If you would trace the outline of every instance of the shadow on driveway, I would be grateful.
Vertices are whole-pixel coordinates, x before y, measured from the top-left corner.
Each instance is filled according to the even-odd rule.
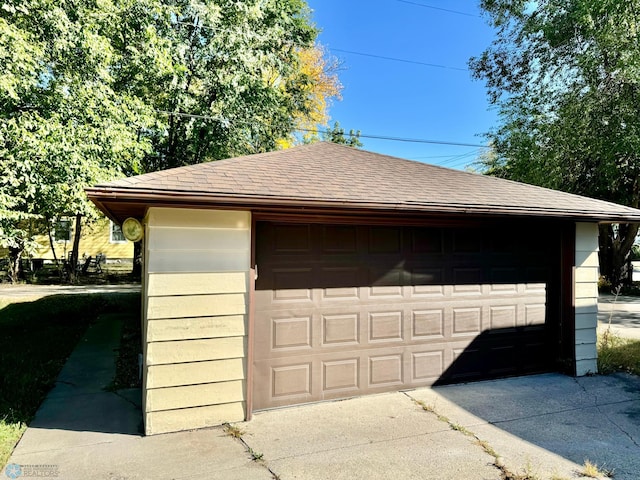
[[[480,439],[488,441],[514,472],[529,464],[534,471],[545,472],[545,478],[563,470],[563,459],[582,465],[587,459],[604,469],[614,470],[616,480],[637,479],[640,471],[640,378],[625,374],[571,378],[557,373],[531,376],[417,390],[409,393],[414,397],[434,405],[436,410],[475,433]]]

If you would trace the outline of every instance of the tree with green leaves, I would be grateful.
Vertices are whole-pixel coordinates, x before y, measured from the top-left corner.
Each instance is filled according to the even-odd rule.
[[[34,233],[49,232],[59,217],[85,215],[92,212],[83,191],[83,186],[129,172],[150,150],[150,142],[138,133],[144,122],[145,107],[136,97],[115,90],[112,63],[114,52],[109,42],[101,33],[103,19],[90,2],[59,2],[51,0],[5,1],[0,8],[0,57],[4,66],[0,76],[0,210],[0,241],[10,249],[11,278],[16,280],[23,251],[32,243]],[[71,263],[77,261],[77,246]],[[80,226],[75,230],[79,240]]]
[[[331,129],[323,133],[323,140],[352,147],[359,148],[363,146],[363,144],[360,140],[361,132],[351,129],[347,135],[344,129],[340,126],[339,122],[336,121]]]
[[[498,107],[500,126],[487,134],[496,154],[484,160],[485,173],[615,202],[638,208],[640,200],[640,0],[543,0],[536,2],[521,0],[483,0],[480,5],[497,34],[491,46],[480,56],[469,61],[474,77],[485,80],[490,102]],[[629,257],[638,229],[635,223],[601,227],[600,244],[601,273],[615,286],[630,282]]]
[[[137,85],[141,88],[136,92],[157,114],[158,127],[144,133],[153,143],[152,154],[145,157],[143,167],[145,172],[276,149],[278,139],[286,138],[293,129],[296,116],[309,114],[308,93],[314,79],[302,70],[301,52],[313,46],[318,31],[311,25],[307,4],[301,0],[280,0],[231,2],[227,0],[184,0],[176,2],[147,0],[145,7],[136,1],[122,2],[129,4],[118,16],[142,23],[143,28],[133,28],[127,36],[119,34],[120,22],[112,22],[118,50],[127,66],[119,81],[123,85]],[[148,78],[148,70],[153,71],[152,78]]]
[[[304,0],[251,0],[240,2],[224,0],[75,0],[6,0],[0,7],[0,137],[0,244],[11,247],[11,264],[17,266],[36,229],[51,233],[51,228],[62,216],[76,217],[75,239],[79,240],[81,219],[96,214],[82,192],[85,186],[127,175],[276,149],[278,139],[288,138],[299,120],[315,108],[310,100],[317,78],[304,69],[301,53],[313,47],[317,32],[310,22],[308,9]],[[79,256],[75,240],[70,263],[75,265]]]

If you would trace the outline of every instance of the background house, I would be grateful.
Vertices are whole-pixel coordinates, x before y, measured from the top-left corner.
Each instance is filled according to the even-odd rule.
[[[79,247],[79,255],[80,259],[90,256],[95,259],[98,254],[103,254],[106,262],[131,263],[133,258],[133,243],[125,239],[119,225],[102,216],[98,221],[83,225]],[[57,222],[53,231],[55,253],[59,261],[67,258],[73,247],[75,217],[68,217]],[[54,261],[54,255],[47,235],[36,235],[35,240],[38,246],[29,258],[37,263],[48,263]],[[8,250],[0,247],[0,258],[8,257]]]
[[[104,217],[96,221],[82,226],[81,236],[78,253],[80,258],[90,256],[94,258],[102,252],[108,261],[131,261],[133,257],[133,243],[126,240],[123,235],[119,225]],[[75,224],[75,217],[59,220],[53,230],[55,251],[56,255],[59,260],[65,259],[72,250]],[[36,259],[53,260],[54,256],[50,246],[49,238],[45,235],[39,235],[35,237],[39,246],[34,253],[32,258]]]

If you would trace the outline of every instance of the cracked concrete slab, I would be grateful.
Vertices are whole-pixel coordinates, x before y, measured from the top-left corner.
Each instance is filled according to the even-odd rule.
[[[243,439],[251,449],[264,455],[265,464],[282,479],[387,479],[391,477],[411,479],[500,479],[500,472],[493,464],[494,458],[487,454],[473,439],[458,431],[454,431],[445,423],[425,411],[405,394],[396,392],[333,402],[328,402],[256,413],[251,421],[235,424],[244,432]]]
[[[626,374],[573,378],[557,374],[541,375],[416,390],[407,394],[434,407],[437,412],[466,427],[481,439],[489,442],[512,472],[522,471],[526,466],[543,478],[560,477],[575,478],[587,459],[606,469],[614,470],[616,479],[637,479],[637,473],[640,469],[640,379]]]

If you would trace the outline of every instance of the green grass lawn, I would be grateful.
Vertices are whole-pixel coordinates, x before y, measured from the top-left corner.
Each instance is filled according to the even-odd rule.
[[[109,312],[131,312],[136,316],[139,311],[139,293],[57,295],[31,301],[0,299],[0,470],[4,467],[13,449],[47,393],[52,387],[62,367],[91,322],[95,320],[99,314]]]
[[[640,376],[640,340],[634,340],[622,338],[608,332],[606,332],[598,337],[598,371],[602,374],[607,374],[617,372],[625,372]]]

